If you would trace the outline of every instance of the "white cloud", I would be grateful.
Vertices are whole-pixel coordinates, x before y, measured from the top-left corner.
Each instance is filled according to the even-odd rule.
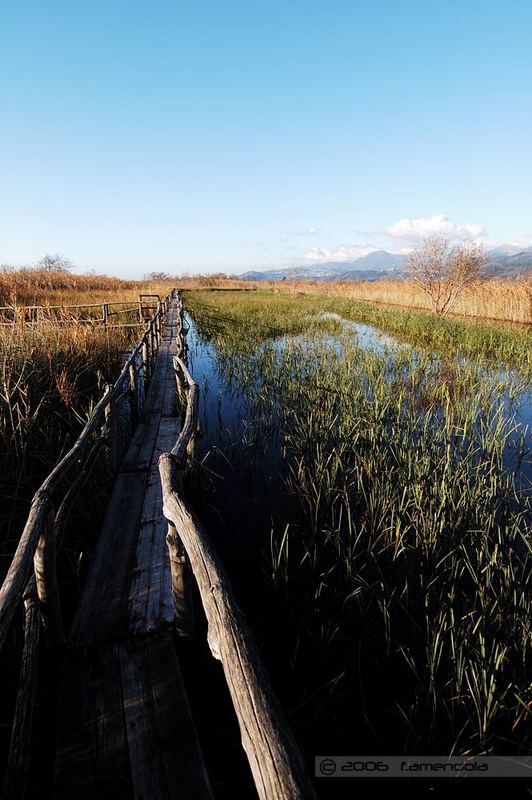
[[[376,247],[369,245],[347,245],[334,249],[330,249],[322,247],[314,247],[306,254],[305,259],[313,263],[331,262],[344,262],[357,259],[377,250]]]
[[[443,235],[452,240],[463,241],[475,241],[485,236],[486,232],[482,225],[474,224],[459,225],[444,215],[440,214],[427,218],[418,218],[412,219],[406,218],[398,220],[384,231],[390,237],[414,245],[433,235]]]

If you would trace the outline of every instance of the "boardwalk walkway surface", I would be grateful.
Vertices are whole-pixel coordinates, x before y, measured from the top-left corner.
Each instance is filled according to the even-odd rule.
[[[171,305],[142,416],[118,473],[76,617],[69,632],[60,683],[56,773],[57,796],[61,798],[212,798],[212,794],[180,671],[173,637],[187,634],[187,610],[184,596],[172,596],[169,554],[165,539],[168,524],[163,517],[161,483],[157,466],[159,455],[172,449],[181,428],[176,412],[176,388],[173,357],[176,353],[177,308]]]

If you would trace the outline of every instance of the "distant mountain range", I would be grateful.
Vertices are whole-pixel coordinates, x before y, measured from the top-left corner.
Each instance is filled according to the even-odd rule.
[[[393,253],[383,250],[378,250],[352,261],[336,262],[324,262],[311,265],[302,265],[289,268],[246,272],[239,277],[244,280],[260,280],[279,281],[284,279],[309,280],[377,280],[388,277],[401,277],[406,255]],[[532,247],[521,250],[509,244],[487,252],[488,268],[492,276],[503,277],[532,276]]]

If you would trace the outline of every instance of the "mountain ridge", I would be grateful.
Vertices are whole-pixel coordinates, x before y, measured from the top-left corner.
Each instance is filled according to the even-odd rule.
[[[378,280],[384,278],[405,277],[402,268],[407,257],[405,254],[394,253],[384,250],[378,250],[350,261],[332,261],[301,265],[288,268],[279,268],[261,271],[253,270],[242,274],[238,277],[243,280],[268,280],[272,281],[291,280]],[[515,246],[504,245],[486,252],[488,273],[493,277],[505,277],[532,276],[532,247],[519,250]]]

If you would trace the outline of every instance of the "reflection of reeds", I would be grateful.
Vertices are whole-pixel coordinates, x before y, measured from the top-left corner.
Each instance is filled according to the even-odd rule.
[[[277,589],[292,620],[295,681],[304,687],[303,694],[339,692],[333,714],[360,704],[372,728],[401,720],[402,732],[395,746],[408,752],[481,752],[509,748],[509,752],[526,752],[530,718],[529,648],[532,604],[526,589],[531,577],[529,537],[532,520],[532,500],[504,459],[511,443],[530,464],[531,436],[504,408],[502,396],[509,391],[516,402],[527,381],[487,368],[484,355],[517,353],[495,335],[489,348],[485,346],[484,333],[474,340],[483,358],[474,358],[471,343],[468,361],[431,356],[405,348],[382,355],[361,349],[347,330],[337,332],[343,348],[333,348],[318,336],[304,344],[288,339],[281,345],[263,337],[282,330],[301,331],[316,299],[263,296],[237,296],[192,295],[187,300],[201,331],[216,344],[220,371],[232,387],[240,387],[252,409],[249,423],[230,438],[226,429],[207,461],[211,470],[208,480],[216,482],[217,465],[226,487],[229,462],[236,465],[234,475],[254,474],[271,430],[277,431],[279,446],[274,471],[283,482],[261,479],[257,493],[269,490],[268,505],[275,510],[271,542],[271,568]],[[417,315],[416,331],[445,351],[445,340],[428,315]],[[324,686],[317,690],[308,662],[320,664]],[[378,674],[383,690],[376,693],[370,682]],[[313,725],[314,713],[310,700],[306,725]],[[231,505],[240,495],[226,488]],[[325,299],[320,308],[338,308]],[[224,514],[222,493],[217,513]],[[373,707],[363,699],[371,695]]]

